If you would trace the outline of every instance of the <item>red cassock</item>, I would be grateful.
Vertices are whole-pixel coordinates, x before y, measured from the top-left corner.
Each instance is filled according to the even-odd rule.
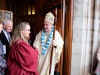
[[[39,75],[37,71],[38,57],[38,51],[34,49],[29,45],[25,42],[20,40],[21,41],[16,41],[12,46],[9,52],[9,54],[7,64],[7,75]]]

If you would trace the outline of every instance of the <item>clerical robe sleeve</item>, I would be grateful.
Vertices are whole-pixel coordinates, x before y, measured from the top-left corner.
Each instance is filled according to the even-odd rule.
[[[15,60],[17,64],[18,63],[20,66],[21,67],[25,70],[27,71],[36,72],[37,68],[38,60],[38,51],[33,49],[31,46],[26,43],[22,41],[15,43],[12,48],[11,50],[12,52],[11,51],[12,60]]]
[[[39,50],[41,49],[41,32],[42,34],[41,30],[36,36],[36,37],[33,44],[34,47]]]
[[[63,41],[63,40],[59,32],[57,30],[56,32],[55,36],[56,35],[55,39],[57,43],[57,48],[54,48],[55,54],[55,62],[58,63],[59,62],[62,51],[64,42]]]

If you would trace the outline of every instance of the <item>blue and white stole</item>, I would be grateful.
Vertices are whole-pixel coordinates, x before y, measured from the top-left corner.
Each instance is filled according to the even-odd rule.
[[[42,30],[42,39],[41,37],[42,45],[42,55],[45,55],[47,51],[47,49],[48,49],[52,39],[53,38],[54,26],[52,26],[52,28],[50,32],[49,36],[46,41],[45,43],[46,35],[46,34],[44,30]]]

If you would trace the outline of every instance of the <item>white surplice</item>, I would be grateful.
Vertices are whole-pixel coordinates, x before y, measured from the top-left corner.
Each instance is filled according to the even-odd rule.
[[[42,34],[41,30],[36,36],[33,46],[38,49],[40,54],[39,55],[38,69],[39,74],[42,75],[49,75],[50,61],[50,58],[52,46],[52,42],[51,42],[49,47],[48,50],[47,50],[45,55],[42,55],[42,49],[41,36],[41,32]],[[61,51],[62,53],[63,43],[64,43],[61,37],[61,36],[58,31],[55,31],[55,40],[57,43],[57,48],[53,48],[53,57],[51,70],[51,74],[50,75],[54,75],[54,71],[56,63],[58,63],[60,59]],[[48,37],[48,36],[49,35],[45,36]],[[46,37],[45,41],[47,39]]]

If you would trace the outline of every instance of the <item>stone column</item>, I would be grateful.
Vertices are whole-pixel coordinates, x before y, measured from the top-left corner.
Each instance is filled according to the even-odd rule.
[[[99,13],[99,11],[96,11],[97,10],[93,8],[99,5],[100,0],[99,2],[99,0],[72,0],[74,1],[73,4],[74,2],[73,6],[74,10],[73,8],[74,12],[72,13],[74,13],[73,18],[73,32],[72,47],[72,56],[71,71],[71,75],[90,75],[90,68],[91,62],[93,58],[91,60],[91,57],[93,57],[93,54],[92,54],[95,48],[96,50],[98,43],[98,30],[99,18],[95,20],[94,15],[94,10],[97,13]],[[94,4],[95,2],[98,3],[98,4]],[[96,17],[97,14],[95,16]]]

